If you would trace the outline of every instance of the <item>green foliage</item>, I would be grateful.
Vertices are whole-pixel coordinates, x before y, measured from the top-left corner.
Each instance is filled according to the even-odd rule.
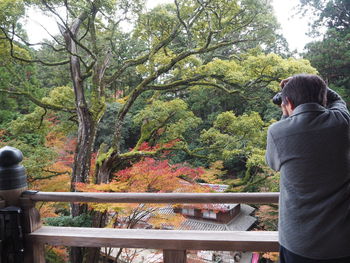
[[[269,102],[276,91],[280,80],[296,73],[316,73],[307,60],[285,59],[275,54],[264,54],[265,50],[277,48],[275,42],[281,38],[275,33],[278,27],[268,0],[214,0],[209,2],[184,0],[158,6],[152,10],[146,10],[143,1],[122,0],[98,1],[64,1],[57,0],[44,2],[32,0],[25,3],[37,6],[45,12],[64,6],[69,7],[67,14],[69,23],[81,14],[82,20],[76,40],[79,48],[73,52],[80,63],[73,65],[80,69],[80,74],[70,75],[68,64],[48,68],[44,62],[21,73],[16,81],[8,72],[0,75],[9,83],[34,96],[44,103],[71,110],[67,112],[29,108],[13,115],[6,111],[3,117],[10,137],[31,156],[32,167],[44,168],[37,163],[38,156],[45,154],[45,162],[50,163],[55,154],[43,151],[49,133],[59,132],[65,136],[70,136],[82,131],[74,122],[80,122],[80,127],[84,125],[72,109],[86,106],[85,114],[93,119],[90,131],[97,130],[96,141],[92,142],[95,150],[102,154],[97,157],[97,169],[105,164],[115,167],[123,167],[132,163],[128,158],[127,164],[113,164],[107,157],[113,156],[119,163],[118,156],[134,149],[133,153],[146,141],[151,149],[181,138],[181,146],[187,147],[185,152],[173,154],[170,158],[176,162],[188,161],[193,164],[209,166],[211,161],[224,160],[225,168],[229,170],[228,176],[247,177],[242,181],[250,184],[252,175],[265,171],[263,165],[266,130],[269,121],[280,114],[279,109]],[[56,36],[55,41],[47,42],[39,51],[28,48],[22,57],[29,57],[48,62],[67,60],[70,55],[61,36]],[[77,93],[77,83],[74,92],[70,86],[73,79],[80,79],[82,95]],[[120,21],[132,24],[128,32],[122,28]],[[18,100],[14,102],[12,109],[22,109]],[[81,135],[80,143],[90,141]],[[37,145],[38,155],[31,149]]]
[[[44,221],[45,224],[51,226],[55,226],[74,227],[91,227],[92,223],[92,216],[89,214],[81,214],[81,215],[74,217],[68,216],[64,216],[49,218],[45,218]]]
[[[58,255],[54,250],[48,249],[45,253],[45,262],[52,263],[63,263],[67,262],[61,257],[63,256]]]
[[[177,139],[183,139],[183,134],[187,131],[196,127],[200,124],[201,120],[188,110],[187,104],[181,99],[173,99],[175,100],[165,101],[155,100],[153,101],[137,114],[133,118],[135,124],[141,126],[141,133],[138,145],[146,141],[153,143],[157,142],[162,143]]]
[[[350,91],[350,76],[349,78],[350,70],[349,64],[350,62],[350,31],[349,27],[350,21],[350,5],[349,1],[343,0],[320,1],[308,0],[301,0],[301,7],[305,10],[311,10],[313,13],[316,9],[317,20],[313,24],[313,34],[320,34],[320,29],[324,30],[325,24],[327,28],[327,32],[323,35],[323,39],[319,41],[314,41],[306,45],[306,52],[304,56],[311,61],[312,65],[317,68],[323,78],[328,82],[331,87],[336,89],[341,92],[345,100],[349,101]]]
[[[270,123],[265,123],[257,112],[253,112],[237,116],[232,112],[222,112],[216,119],[212,128],[203,131],[200,138],[201,142],[211,150],[208,156],[212,162],[219,160],[241,162],[245,164],[244,174],[239,173],[233,176],[237,179],[226,181],[234,188],[244,186],[244,189],[239,188],[236,190],[253,191],[257,191],[256,184],[261,182],[272,174],[265,164],[265,157],[266,137],[267,129]]]
[[[48,123],[45,119],[44,121],[43,119],[45,115],[45,110],[41,108],[37,107],[33,112],[21,116],[16,119],[9,124],[9,131],[15,136],[28,134],[32,134],[34,133],[42,137],[46,135],[48,131]]]
[[[350,81],[349,75],[350,73],[350,69],[349,65],[350,61],[350,30],[347,34],[335,31],[334,29],[330,29],[325,36],[325,38],[321,41],[314,42],[310,43],[306,46],[307,52],[305,56],[310,60],[314,67],[316,67],[324,78],[329,81],[329,83],[334,85],[340,88],[345,88],[349,89]],[[347,91],[349,97],[350,90]]]
[[[17,21],[24,13],[24,1],[20,0],[1,0],[0,3],[0,25],[3,26],[8,26]]]
[[[254,163],[259,163],[259,157],[257,160],[256,156],[262,153],[258,150],[265,148],[266,138],[266,129],[268,125],[263,122],[260,116],[256,113],[244,114],[240,116],[236,116],[233,112],[226,112],[219,114],[212,128],[203,131],[201,135],[201,141],[213,149],[218,149],[215,154],[211,154],[209,157],[214,161],[218,160],[218,157],[224,160],[232,158],[238,158],[245,159],[254,158],[249,162]]]
[[[192,88],[189,95],[188,102],[195,114],[201,117],[205,123],[212,120],[221,112],[231,110],[239,114],[249,111],[255,111],[260,113],[264,119],[269,120],[276,117],[280,114],[277,108],[270,103],[273,96],[279,89],[279,82],[283,79],[295,74],[302,73],[316,74],[316,71],[307,60],[290,58],[285,59],[275,54],[263,54],[259,51],[254,50],[250,50],[250,52],[243,54],[237,59],[233,58],[229,60],[216,59],[200,67],[197,72],[209,76],[214,76],[216,83],[222,85],[224,91],[219,91],[212,88],[198,85]],[[231,91],[231,95],[226,93]]]
[[[29,135],[24,134],[23,136],[14,137],[8,136],[7,140],[0,142],[0,147],[3,147],[7,145],[17,148],[23,152],[24,158],[22,163],[25,167],[29,181],[35,180],[36,177],[40,177],[44,169],[51,165],[57,156],[56,152],[53,149],[49,148],[42,144],[43,139],[39,136],[35,138],[35,135],[27,134]]]

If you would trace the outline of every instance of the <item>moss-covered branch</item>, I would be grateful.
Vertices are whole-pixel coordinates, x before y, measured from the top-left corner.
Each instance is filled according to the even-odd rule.
[[[75,108],[65,108],[61,106],[53,104],[45,103],[40,100],[36,98],[28,92],[20,91],[15,91],[3,89],[0,89],[0,92],[21,96],[25,96],[27,98],[32,102],[38,106],[43,108],[48,109],[59,111],[70,112],[74,112],[75,110]]]

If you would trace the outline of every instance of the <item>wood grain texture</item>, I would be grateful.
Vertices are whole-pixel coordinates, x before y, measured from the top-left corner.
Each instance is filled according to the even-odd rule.
[[[24,195],[24,197],[29,198],[34,201],[46,201],[69,202],[86,202],[109,203],[244,203],[251,204],[278,203],[279,193],[92,193],[70,192],[39,192],[32,195]]]
[[[35,207],[35,202],[29,199],[30,198],[25,198],[21,197],[20,200],[20,206],[22,210],[23,215],[22,220],[22,224],[24,233],[30,233],[36,230],[42,226],[41,222],[40,215],[38,211]]]
[[[163,253],[163,259],[164,263],[185,263],[187,262],[187,258],[186,251],[184,250],[164,250]]]
[[[38,263],[45,263],[45,253],[44,244],[40,243],[34,243],[33,246],[33,262]]]
[[[31,242],[40,243],[44,243],[52,245],[78,246],[81,247],[113,247],[136,248],[142,248],[172,250],[207,250],[230,251],[278,251],[278,233],[267,231],[186,231],[164,230],[125,229],[91,228],[54,227],[43,227],[27,235]]]
[[[35,242],[36,243],[28,241],[30,240],[25,240],[24,259],[24,263],[45,263],[45,252],[44,245],[43,243]]]

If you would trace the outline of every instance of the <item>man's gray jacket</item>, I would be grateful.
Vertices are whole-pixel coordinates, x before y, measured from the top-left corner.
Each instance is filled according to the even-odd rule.
[[[315,103],[308,103],[297,106],[291,116],[283,119],[271,125],[268,130],[266,160],[271,168],[281,172],[280,187],[279,216],[279,240],[281,245],[297,255],[315,259],[325,259],[345,257],[350,256],[350,122],[350,116],[345,103],[334,91],[328,90],[327,95],[328,103],[327,108]]]

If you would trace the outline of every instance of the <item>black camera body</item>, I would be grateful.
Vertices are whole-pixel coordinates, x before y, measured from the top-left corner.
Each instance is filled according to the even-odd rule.
[[[282,103],[282,93],[280,92],[278,92],[273,98],[272,100],[274,104],[278,105],[279,107]]]

